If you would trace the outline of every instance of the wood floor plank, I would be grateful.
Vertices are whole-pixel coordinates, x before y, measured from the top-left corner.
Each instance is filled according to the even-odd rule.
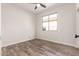
[[[60,44],[48,41],[39,39],[35,39],[33,40],[27,41],[16,44],[5,47],[2,48],[2,56],[79,56],[79,49],[77,48],[75,48],[73,47]]]
[[[14,50],[17,54],[17,56],[28,56],[28,54],[23,51],[18,47],[15,47]]]

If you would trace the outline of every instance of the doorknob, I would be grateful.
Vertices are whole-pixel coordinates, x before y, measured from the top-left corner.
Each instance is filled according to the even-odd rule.
[[[78,38],[79,36],[79,35],[75,34],[75,38]]]

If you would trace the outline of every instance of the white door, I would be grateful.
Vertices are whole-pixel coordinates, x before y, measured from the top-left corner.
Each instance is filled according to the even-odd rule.
[[[0,4],[0,56],[1,54],[1,2]]]
[[[79,4],[79,3],[77,4],[76,5],[76,33],[79,37]],[[78,36],[76,39],[76,42],[78,48],[79,46],[79,38]]]

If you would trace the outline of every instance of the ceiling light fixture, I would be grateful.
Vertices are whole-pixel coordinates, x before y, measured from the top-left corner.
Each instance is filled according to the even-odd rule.
[[[34,6],[35,11],[38,7],[42,6],[40,7],[46,8],[46,5],[45,5],[41,3],[36,3],[35,8]]]
[[[40,7],[40,4],[37,4],[37,7]]]

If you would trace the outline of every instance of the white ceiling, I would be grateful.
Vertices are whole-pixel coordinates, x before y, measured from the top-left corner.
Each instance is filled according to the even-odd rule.
[[[57,3],[42,3],[48,7],[45,8],[41,7],[41,6],[35,10],[34,8],[36,4],[30,3],[16,3],[18,4],[14,4],[22,8],[35,14],[37,14],[51,7],[52,6],[53,6]]]

